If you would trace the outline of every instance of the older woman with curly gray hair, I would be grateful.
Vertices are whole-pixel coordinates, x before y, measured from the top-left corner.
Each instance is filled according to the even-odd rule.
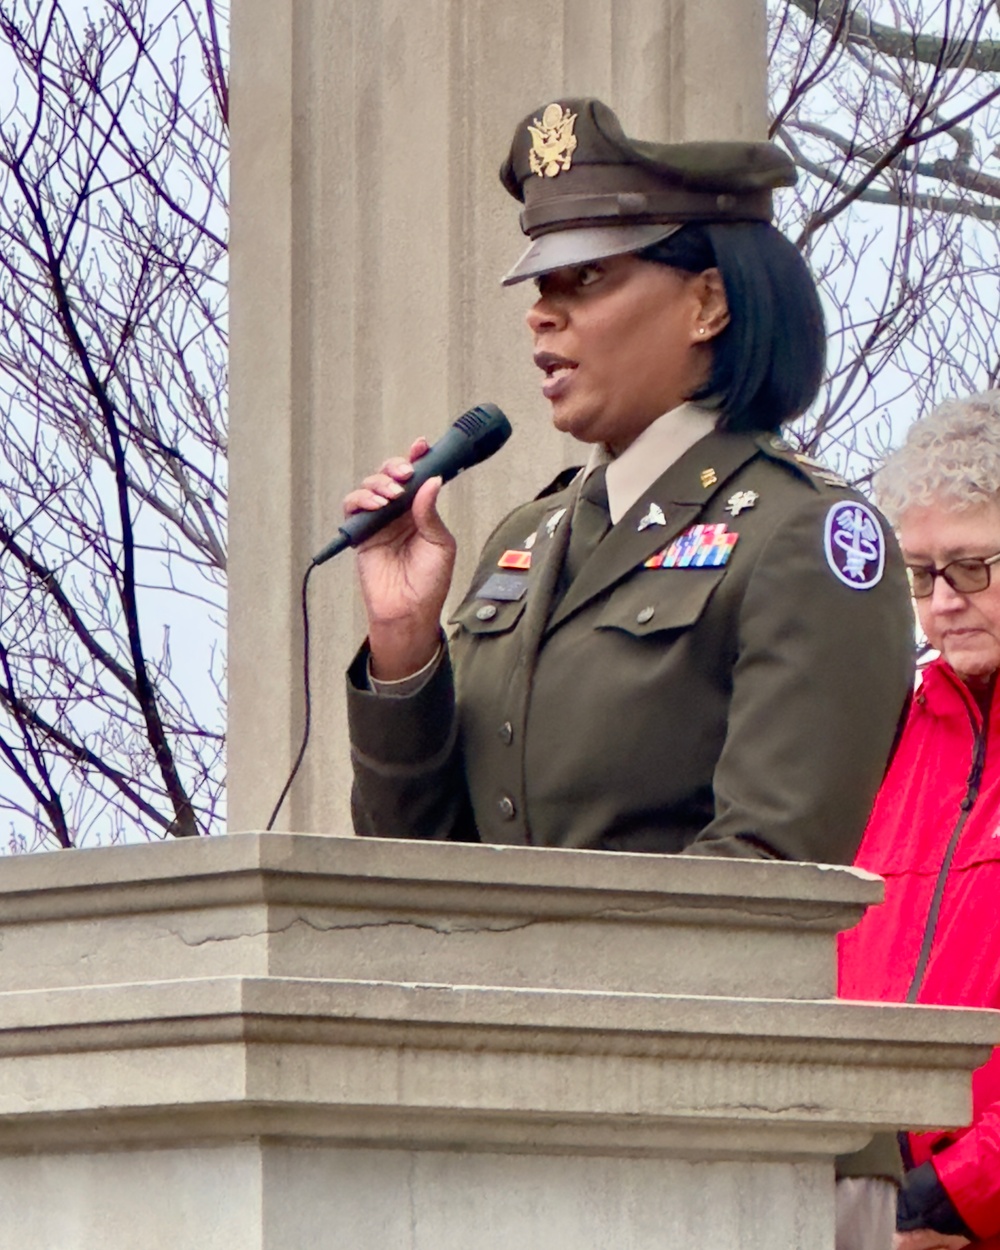
[[[948,402],[911,427],[903,447],[891,456],[877,480],[878,501],[898,531],[920,624],[937,657],[925,666],[897,750],[878,797],[856,864],[886,877],[886,898],[841,943],[841,993],[844,997],[928,1004],[1000,1008],[1000,735],[1000,697],[996,691],[1000,659],[1000,427],[1000,390]],[[896,1250],[950,1250],[966,1246],[1000,1248],[1000,1048],[974,1076],[972,1127],[902,1137],[906,1177],[898,1200]]]

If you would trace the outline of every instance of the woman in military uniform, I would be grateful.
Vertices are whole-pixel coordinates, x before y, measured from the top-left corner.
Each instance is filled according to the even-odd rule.
[[[659,145],[629,139],[608,107],[595,100],[564,100],[533,113],[519,126],[500,177],[517,201],[530,246],[504,281],[535,280],[538,296],[526,315],[534,359],[555,425],[587,446],[587,464],[502,521],[488,542],[446,640],[438,624],[452,576],[455,543],[436,513],[437,478],[421,487],[412,510],[361,548],[358,563],[369,620],[368,640],[349,672],[348,699],[355,767],[355,821],[359,834],[586,848],[850,862],[880,781],[911,680],[912,623],[902,562],[880,515],[839,477],[794,454],[777,431],[811,404],[822,378],[824,335],[816,289],[798,253],[771,225],[771,190],[795,181],[789,158],[769,143]],[[377,508],[398,493],[427,444],[419,440],[406,458],[390,460],[345,499],[347,513]]]

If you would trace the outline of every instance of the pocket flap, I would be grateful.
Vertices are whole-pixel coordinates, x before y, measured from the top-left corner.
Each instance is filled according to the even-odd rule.
[[[714,591],[725,575],[725,569],[653,569],[640,571],[612,593],[597,622],[597,628],[622,630],[636,636],[644,636],[661,632],[688,628],[699,619]]]
[[[448,624],[460,626],[469,633],[476,635],[501,634],[510,630],[516,623],[524,611],[525,597],[515,601],[500,602],[478,598],[466,599],[448,619]]]

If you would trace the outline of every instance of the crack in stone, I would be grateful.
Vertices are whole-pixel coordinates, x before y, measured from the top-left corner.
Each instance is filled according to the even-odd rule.
[[[597,923],[611,921],[649,921],[661,916],[669,924],[670,913],[659,909],[636,909],[610,908],[583,915],[555,916],[534,916],[524,919],[466,922],[445,919],[437,922],[419,920],[413,917],[402,919],[375,919],[368,921],[335,921],[324,923],[302,915],[296,916],[284,925],[227,934],[211,934],[195,939],[173,930],[168,930],[191,949],[215,943],[237,941],[287,933],[298,925],[303,925],[317,933],[348,932],[399,927],[427,931],[438,935],[508,933],[524,930],[541,924],[562,925],[573,923]],[[761,922],[793,922],[799,918],[793,913],[776,910],[749,913],[750,927],[756,927]],[[818,913],[809,919],[822,922],[839,913]],[[738,918],[734,917],[731,924],[721,924],[720,928],[741,927]],[[685,921],[679,916],[675,922],[682,927]]]
[[[319,923],[303,916],[296,916],[287,925],[227,934],[212,934],[196,939],[171,930],[188,948],[196,948],[210,944],[237,941],[287,933],[300,924],[318,933],[363,931],[368,929],[407,928],[429,931],[442,936],[470,933],[504,933],[527,929],[542,922],[537,918],[530,918],[524,921],[496,923],[457,923],[453,921],[445,921],[438,924],[411,919],[401,920],[375,920],[371,921]]]
[[[825,1113],[829,1109],[821,1104],[792,1104],[775,1106],[752,1103],[729,1104],[726,1110],[745,1111],[770,1115],[778,1115],[790,1113],[813,1115]]]

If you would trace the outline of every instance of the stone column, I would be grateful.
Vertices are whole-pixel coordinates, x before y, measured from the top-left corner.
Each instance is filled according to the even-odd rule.
[[[352,483],[422,432],[433,440],[460,413],[481,399],[499,403],[516,428],[503,455],[447,489],[445,512],[460,538],[459,586],[483,538],[508,508],[536,493],[560,468],[581,460],[581,450],[552,432],[530,361],[522,314],[529,298],[522,287],[503,292],[497,281],[523,246],[514,205],[495,177],[516,123],[531,108],[561,94],[596,95],[613,104],[630,133],[665,139],[761,137],[764,130],[764,6],[762,0],[548,0],[237,0],[233,7],[232,347],[229,796],[231,829],[262,828],[288,772],[303,727],[299,585],[310,558],[337,529],[340,499]],[[349,553],[316,574],[312,590],[314,722],[311,748],[278,827],[308,829],[346,828],[347,759],[341,673],[361,635]]]
[[[24,1250],[485,1250],[663,1250],[664,1246],[720,1250],[833,1250],[833,1153],[860,1147],[875,1128],[960,1124],[969,1120],[969,1074],[1000,1036],[997,1014],[834,1001],[834,937],[881,894],[878,880],[852,870],[793,864],[359,840],[351,837],[246,834],[146,846],[28,856],[6,862],[0,885],[0,1243]]]

